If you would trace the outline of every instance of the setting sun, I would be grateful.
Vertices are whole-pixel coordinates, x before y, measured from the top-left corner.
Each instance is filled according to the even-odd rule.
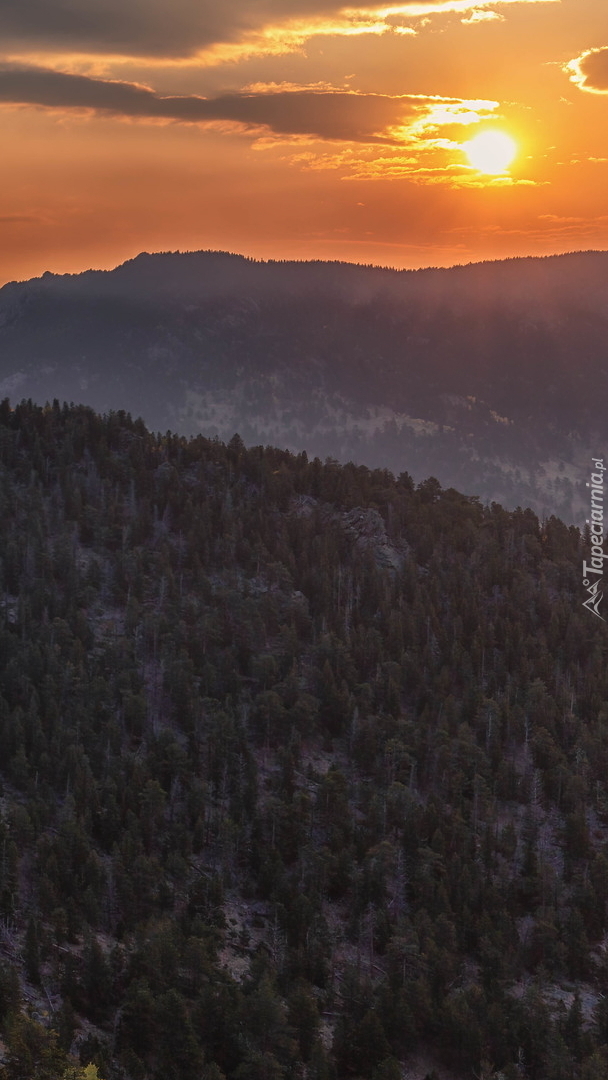
[[[491,130],[482,132],[462,146],[472,166],[481,172],[489,174],[499,174],[506,171],[517,153],[517,147],[513,139],[501,131]]]

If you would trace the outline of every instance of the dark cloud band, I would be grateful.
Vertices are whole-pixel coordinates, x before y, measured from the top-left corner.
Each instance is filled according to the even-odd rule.
[[[310,21],[313,33],[315,20],[335,21],[345,17],[357,20],[357,5],[341,0],[0,0],[0,38],[6,55],[26,55],[35,52],[74,52],[174,58],[192,56],[214,45],[241,42],[269,27],[280,27],[294,20],[303,25]],[[403,0],[399,15],[417,17],[445,10],[445,0]],[[387,19],[386,5],[379,0],[368,0],[362,6],[362,19],[373,13],[382,21]],[[465,7],[458,6],[459,12],[484,8],[488,0],[469,0]],[[557,0],[495,0],[499,3],[543,3]]]
[[[49,49],[138,56],[190,56],[213,44],[235,42],[269,25],[289,21],[336,15],[344,5],[337,0],[205,0],[71,0],[0,0],[0,38],[6,51],[45,50]]]
[[[193,96],[160,96],[150,89],[132,83],[95,79],[82,75],[63,73],[48,69],[0,64],[0,102],[19,104],[33,104],[48,108],[73,109],[90,109],[103,113],[139,119],[163,119],[194,123],[217,121],[234,122],[256,128],[264,127],[279,135],[307,135],[329,140],[390,143],[395,141],[389,129],[423,112],[428,105],[444,102],[457,103],[456,99],[445,99],[351,93],[340,91],[297,90],[268,93],[227,94],[212,98]]]

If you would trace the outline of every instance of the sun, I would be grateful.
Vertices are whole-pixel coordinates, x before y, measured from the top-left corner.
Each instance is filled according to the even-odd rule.
[[[480,133],[462,146],[472,166],[481,172],[488,174],[500,174],[506,171],[517,154],[517,146],[514,140],[503,132],[496,130],[487,130]]]

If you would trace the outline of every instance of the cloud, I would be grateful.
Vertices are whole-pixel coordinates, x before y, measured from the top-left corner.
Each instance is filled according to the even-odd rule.
[[[594,93],[608,93],[608,46],[587,50],[564,66],[564,71],[569,74],[571,81],[582,90]]]
[[[521,237],[529,241],[543,243],[549,240],[569,245],[565,250],[572,250],[572,245],[578,243],[591,244],[605,242],[605,238],[608,233],[608,215],[591,218],[572,218],[549,214],[529,218],[521,227],[508,227],[497,224],[484,224],[478,223],[460,225],[444,230],[444,234],[462,238],[477,237],[483,234],[500,237]]]
[[[222,57],[258,52],[279,52],[297,48],[314,34],[411,33],[412,28],[398,21],[452,13],[473,13],[512,3],[556,3],[560,0],[473,0],[404,0],[400,3],[381,3],[377,0],[357,5],[338,0],[213,0],[45,0],[0,0],[0,37],[6,55],[21,56],[69,53],[175,58],[192,57],[219,48]]]
[[[148,87],[132,83],[99,79],[42,68],[0,64],[0,102],[57,109],[84,109],[107,115],[143,120],[159,120],[204,123],[227,122],[255,132],[265,130],[279,137],[308,137],[349,142],[401,144],[408,135],[417,136],[438,130],[443,125],[476,122],[495,108],[498,103],[412,95],[361,94],[351,91],[292,87],[278,89],[263,86],[261,92],[224,94],[213,98],[194,96],[161,96]]]
[[[288,158],[290,164],[307,171],[337,171],[343,181],[398,180],[420,185],[440,185],[458,189],[536,186],[537,182],[527,179],[514,178],[509,175],[482,175],[463,161],[445,160],[445,154],[437,154],[438,150],[458,152],[464,157],[461,145],[444,140],[421,139],[409,141],[403,148],[377,149],[362,147],[350,147],[329,153],[319,154],[308,151],[295,154]]]
[[[494,21],[504,21],[504,16],[492,10],[474,10],[468,17],[461,20],[464,25],[469,25],[483,22]]]
[[[553,214],[543,214],[537,219],[547,224],[554,234],[593,235],[600,229],[605,229],[608,224],[608,215],[602,215],[590,217],[570,216],[565,216]]]
[[[483,175],[462,164],[446,164],[433,166],[421,164],[420,159],[396,156],[391,159],[380,162],[353,162],[353,169],[349,174],[342,176],[343,180],[399,180],[421,185],[441,185],[456,189],[471,189],[528,186],[537,186],[537,182],[527,179],[514,178],[508,175]]]

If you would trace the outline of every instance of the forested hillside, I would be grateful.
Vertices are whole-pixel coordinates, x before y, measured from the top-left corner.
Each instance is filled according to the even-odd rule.
[[[438,484],[265,448],[150,433],[128,414],[5,402],[0,405],[0,981],[0,1080],[75,1080],[96,1074],[107,1080],[423,1080],[424,1076],[516,1080],[603,1080],[608,1074],[608,637],[604,623],[582,608],[580,534],[553,517],[541,524],[530,510],[506,512]]]

